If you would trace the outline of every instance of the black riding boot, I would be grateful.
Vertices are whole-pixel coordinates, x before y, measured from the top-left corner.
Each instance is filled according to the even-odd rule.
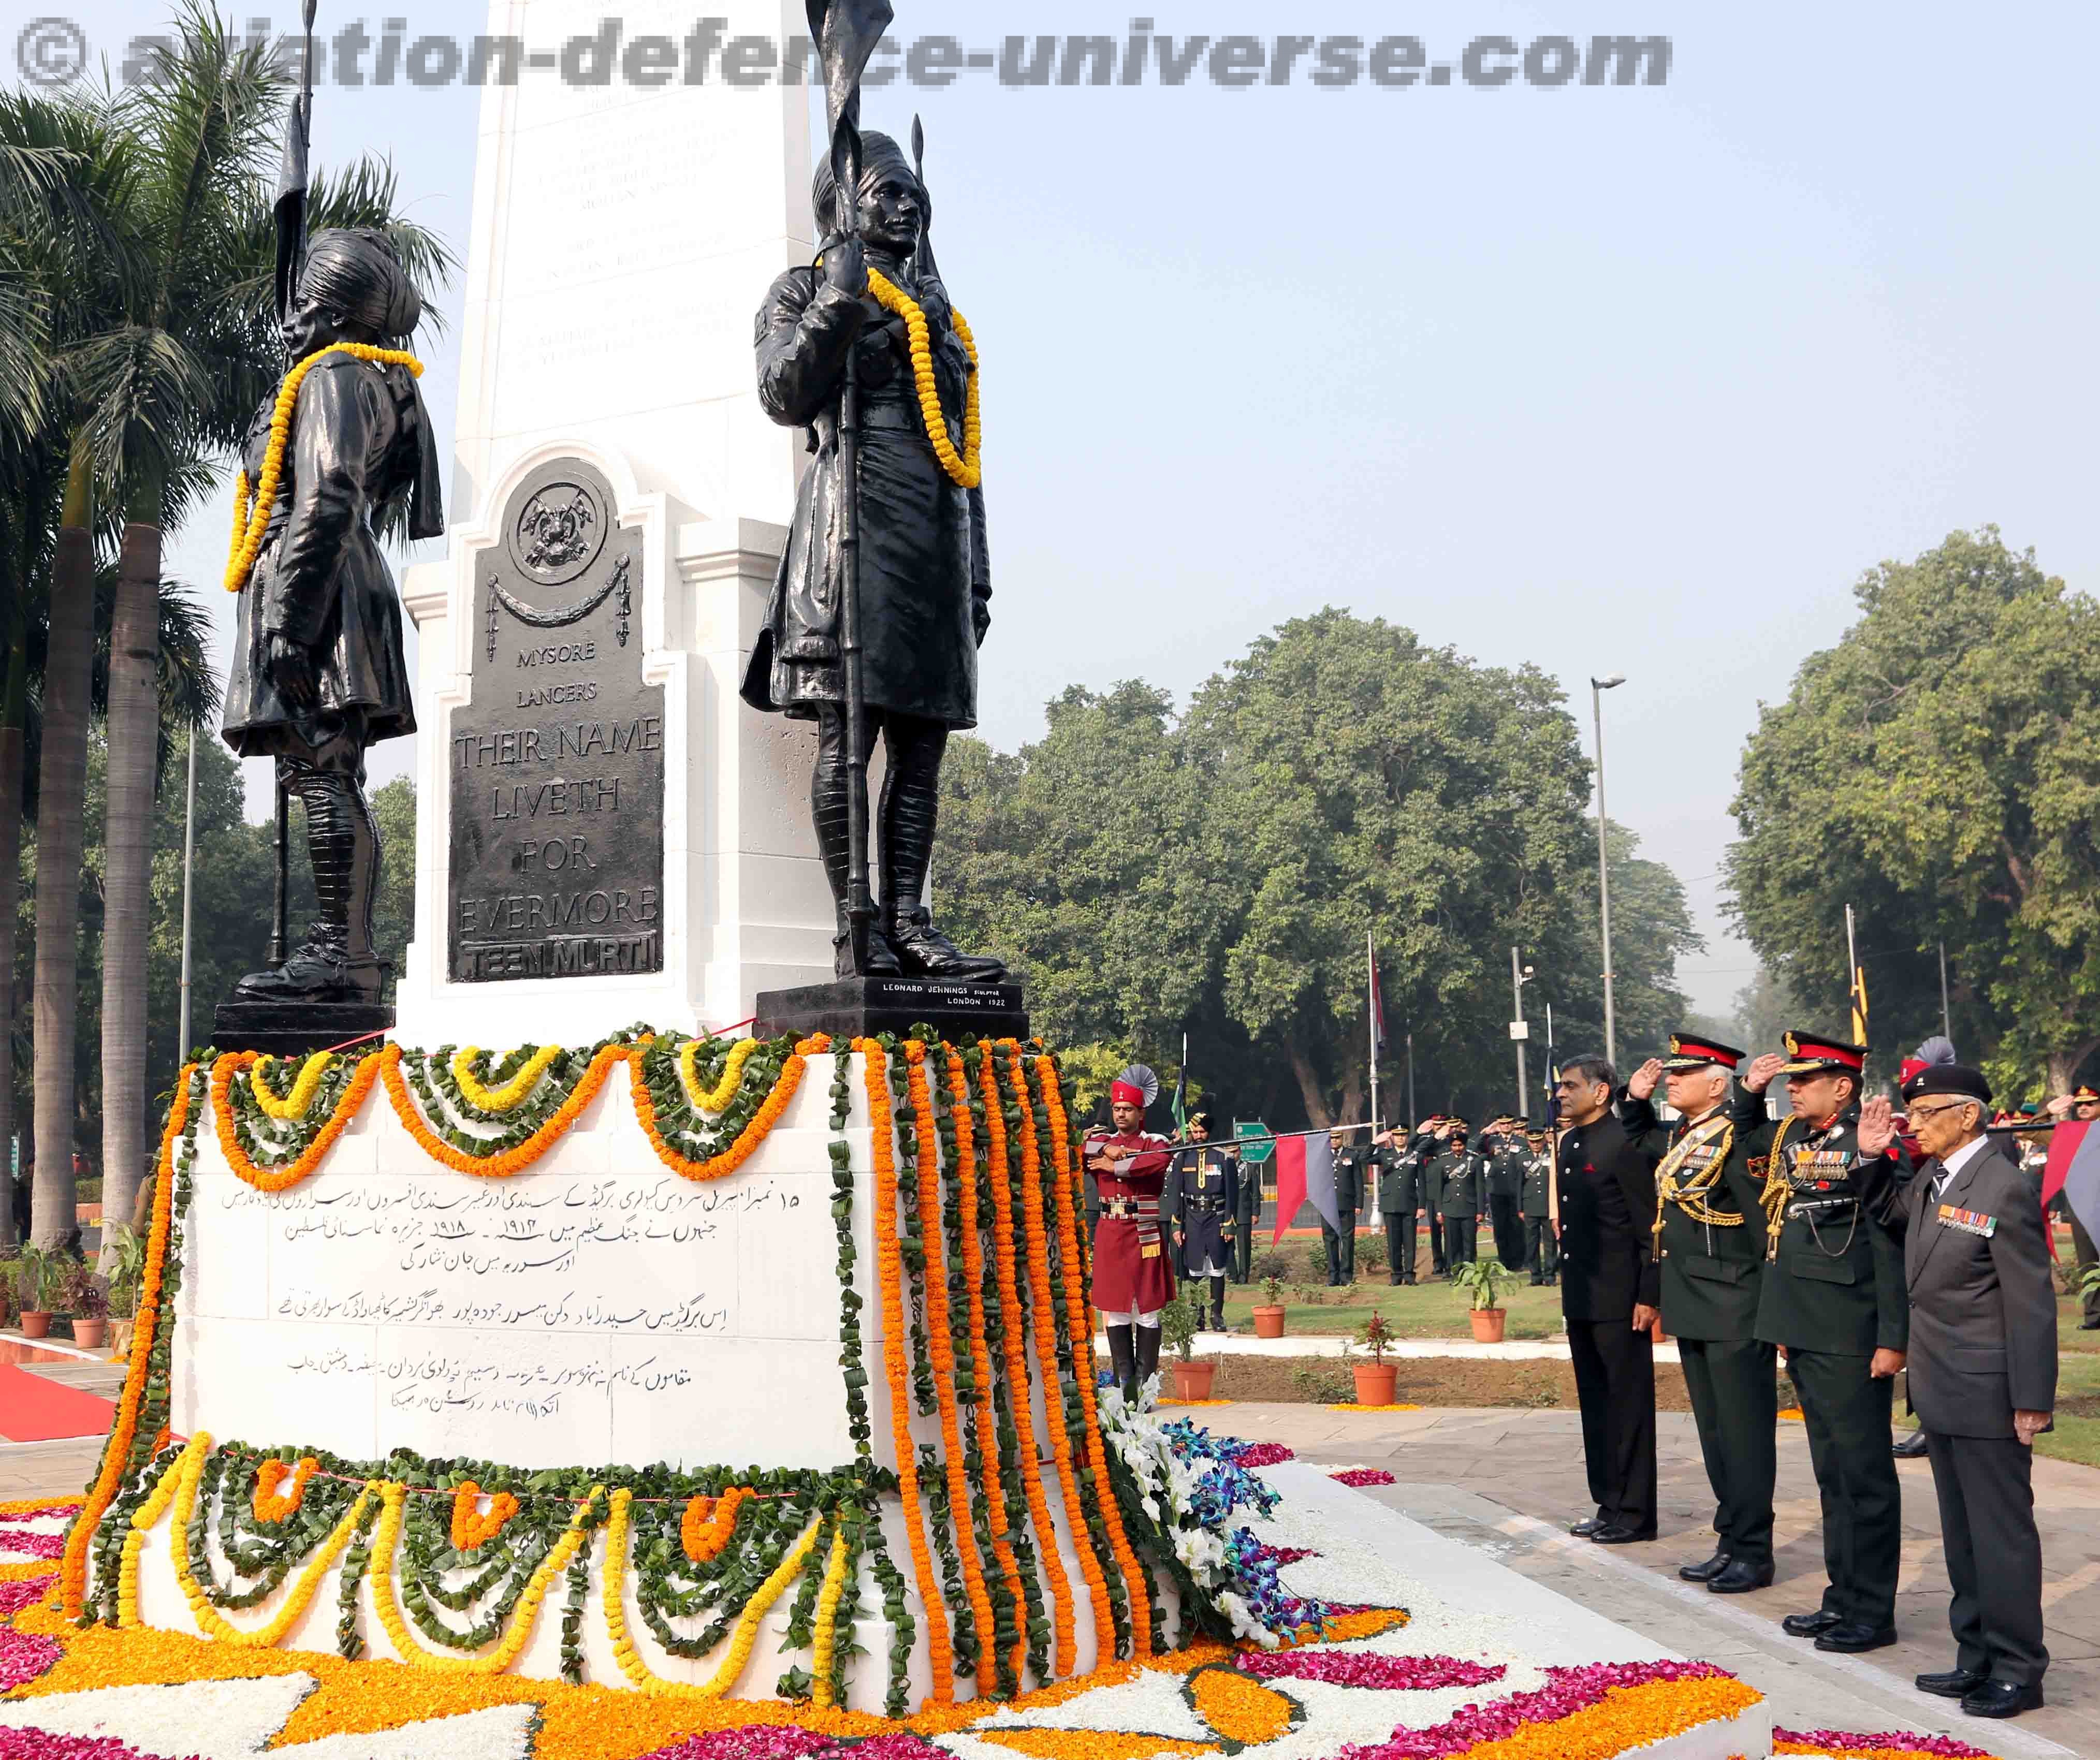
[[[1209,1278],[1212,1311],[1212,1330],[1223,1334],[1227,1330],[1224,1312],[1226,1278],[1223,1274],[1216,1274]]]
[[[1158,1371],[1161,1346],[1162,1328],[1156,1326],[1136,1327],[1136,1382],[1140,1390]]]
[[[237,999],[288,1002],[378,1003],[386,976],[373,946],[373,920],[380,858],[377,827],[361,787],[361,773],[319,770],[302,762],[280,760],[288,767],[287,786],[304,804],[311,867],[320,913],[303,944],[274,970],[250,974],[236,989]]]
[[[902,969],[883,933],[880,913],[868,925],[867,969],[857,971],[851,946],[851,925],[848,906],[851,870],[851,792],[856,785],[865,792],[865,771],[858,779],[851,776],[847,761],[843,710],[827,708],[819,711],[818,754],[811,779],[812,818],[826,875],[836,902],[835,977],[839,977],[898,976]]]
[[[1136,1387],[1132,1325],[1110,1325],[1106,1330],[1110,1351],[1112,1374],[1116,1385],[1132,1407],[1136,1404]]]
[[[923,902],[934,846],[938,805],[938,778],[948,730],[938,722],[894,715],[886,717],[887,763],[880,801],[882,891],[885,930],[905,973],[977,983],[1001,983],[1008,976],[1006,965],[996,957],[965,955],[934,927]]]

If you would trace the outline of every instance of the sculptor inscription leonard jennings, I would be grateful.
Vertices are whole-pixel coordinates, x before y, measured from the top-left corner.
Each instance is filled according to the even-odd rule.
[[[517,488],[505,511],[502,540],[477,558],[471,703],[452,718],[449,934],[451,977],[460,982],[629,975],[663,969],[664,690],[642,681],[640,533],[620,527],[609,484],[585,463],[569,458],[543,465]]]

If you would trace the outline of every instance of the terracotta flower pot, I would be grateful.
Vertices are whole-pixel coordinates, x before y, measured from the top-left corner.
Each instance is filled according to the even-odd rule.
[[[1485,1343],[1503,1342],[1507,1310],[1500,1308],[1476,1308],[1470,1311],[1469,1316],[1476,1341]]]
[[[1357,1404],[1365,1406],[1384,1406],[1394,1404],[1397,1370],[1394,1365],[1369,1363],[1352,1365]]]
[[[1216,1365],[1214,1361],[1178,1361],[1174,1363],[1176,1398],[1184,1401],[1206,1401],[1211,1398]]]
[[[24,1339],[43,1339],[48,1337],[53,1315],[49,1312],[25,1311],[20,1317],[21,1331]]]
[[[1279,1304],[1273,1306],[1256,1306],[1251,1310],[1256,1337],[1262,1339],[1279,1339],[1285,1335],[1286,1306]]]
[[[109,1322],[106,1317],[76,1317],[71,1323],[74,1342],[85,1349],[101,1349],[106,1347]]]

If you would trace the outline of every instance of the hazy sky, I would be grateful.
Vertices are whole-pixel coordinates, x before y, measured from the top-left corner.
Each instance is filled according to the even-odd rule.
[[[1886,3],[1701,7],[1590,0],[1532,5],[1163,4],[1148,15],[1166,34],[1416,34],[1432,60],[1454,62],[1474,36],[1668,33],[1674,59],[1662,87],[1283,86],[1011,90],[982,75],[945,90],[871,93],[868,124],[902,135],[924,112],[944,273],[982,347],[996,624],[985,656],[983,731],[1008,748],[1039,731],[1042,703],[1065,686],[1142,675],[1182,696],[1277,621],[1330,602],[1401,623],[1486,663],[1533,662],[1562,679],[1587,734],[1590,676],[1630,675],[1607,699],[1610,808],[1683,877],[1711,946],[1681,974],[1700,1006],[1723,1008],[1754,962],[1721,931],[1717,884],[1736,755],[1762,701],[1783,697],[1798,662],[1842,629],[1860,571],[1987,522],[2079,589],[2100,585],[2092,423],[2100,400],[2093,315],[2100,307],[2100,138],[2092,95],[2100,8]],[[319,95],[315,159],[390,152],[414,215],[465,246],[478,94],[399,87]],[[1125,34],[1133,8],[896,0],[901,34],[951,32],[973,47],[1042,31]],[[223,503],[176,544],[174,571],[209,586],[224,565]],[[135,0],[78,14],[91,42],[108,52],[165,15]],[[424,346],[430,408],[449,430],[457,325]],[[404,8],[410,37],[487,29],[476,4]],[[376,753],[382,776],[405,767],[400,743]],[[324,33],[355,15],[323,0]]]

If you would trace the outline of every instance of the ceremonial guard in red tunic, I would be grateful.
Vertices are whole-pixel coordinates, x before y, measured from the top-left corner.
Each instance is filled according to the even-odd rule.
[[[1101,1203],[1093,1255],[1093,1301],[1104,1317],[1116,1382],[1132,1401],[1158,1365],[1161,1310],[1176,1293],[1160,1224],[1159,1199],[1172,1153],[1168,1139],[1143,1128],[1146,1109],[1158,1095],[1158,1077],[1144,1065],[1130,1065],[1110,1084],[1113,1131],[1094,1130],[1084,1140],[1082,1159],[1096,1180]]]

